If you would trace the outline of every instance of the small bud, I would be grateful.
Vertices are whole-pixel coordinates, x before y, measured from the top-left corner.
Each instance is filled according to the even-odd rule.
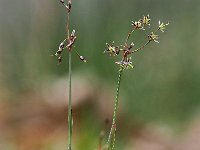
[[[59,49],[64,49],[64,42],[63,42],[59,45]]]
[[[73,29],[71,35],[71,37],[75,37],[75,29]]]
[[[55,53],[58,55],[60,55],[62,53],[62,49],[60,49]]]
[[[111,45],[112,46],[114,46],[114,42],[115,44],[114,40]]]
[[[128,49],[129,49],[129,50],[133,48],[134,44],[133,41]]]
[[[71,5],[71,0],[69,0],[67,5],[68,7],[68,13],[70,13],[72,4]]]
[[[85,64],[87,62],[85,58],[83,56],[79,56],[80,60],[84,62]]]
[[[118,45],[117,47],[116,45],[115,50],[116,55],[118,55],[120,51],[120,47]]]
[[[58,55],[57,51],[54,55],[54,56],[58,56]]]
[[[60,0],[61,3],[64,4],[64,0]]]
[[[134,45],[133,41],[131,44],[132,48]]]
[[[58,63],[61,63],[62,61],[62,56],[59,56],[58,59]]]

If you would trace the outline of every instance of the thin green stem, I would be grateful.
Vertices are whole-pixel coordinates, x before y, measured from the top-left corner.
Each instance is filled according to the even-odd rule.
[[[72,115],[72,105],[71,90],[71,78],[72,74],[71,67],[71,51],[69,51],[69,80],[68,78],[69,86],[69,92],[68,90],[69,94],[68,109],[68,150],[69,150],[73,149],[71,147],[72,143],[71,145],[72,141],[72,124],[73,126],[72,122],[73,124]]]
[[[132,30],[128,33],[125,43],[125,46],[127,46],[128,41],[133,32],[137,29],[135,27],[134,29],[130,29]]]
[[[114,138],[113,141],[115,141],[115,137],[116,123],[116,118],[118,109],[119,99],[119,93],[121,80],[123,69],[120,69],[119,71],[118,80],[117,84],[116,95],[114,103],[114,109],[113,113],[112,124],[109,135],[107,143],[108,145],[109,150],[111,146],[111,142],[112,137]],[[113,148],[114,146],[114,145],[112,146]]]
[[[134,53],[143,49],[152,41],[147,41],[145,44],[138,48],[132,51],[132,53]]]

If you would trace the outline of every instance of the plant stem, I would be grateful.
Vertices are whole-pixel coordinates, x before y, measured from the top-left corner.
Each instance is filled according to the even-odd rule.
[[[145,44],[138,48],[132,51],[132,53],[134,53],[140,50],[141,50],[147,46],[151,41],[147,41]]]
[[[69,75],[68,73],[69,79],[68,78],[69,85],[68,89],[69,87],[68,95],[69,93],[68,102],[68,150],[71,150],[72,148],[72,132],[73,124],[72,109],[72,105],[71,90],[71,78],[72,74],[71,67],[71,49],[68,50],[69,54],[69,73],[68,71]],[[70,37],[69,29],[70,17],[70,13],[67,9],[66,27],[66,31],[67,35],[68,42]]]
[[[107,143],[108,144],[108,148],[110,148],[111,141],[112,135],[114,135],[113,138],[114,137],[113,141],[115,141],[115,137],[116,123],[116,117],[118,108],[119,100],[119,94],[121,79],[123,70],[122,67],[119,71],[118,79],[117,84],[116,95],[114,103],[114,109],[113,113],[112,124],[109,135]],[[114,148],[114,144],[113,142],[113,146]]]
[[[135,27],[134,29],[131,29],[131,30],[128,34],[125,42],[125,46],[127,46],[128,41],[131,35],[136,29]]]
[[[69,94],[68,109],[68,142],[69,140],[68,145],[68,150],[71,150],[72,136],[72,124],[73,126],[72,122],[73,124],[72,115],[72,105],[71,100],[72,102],[71,95],[71,73],[72,75],[71,66],[71,51],[69,51],[69,82],[68,80],[69,84],[69,92],[68,90]]]

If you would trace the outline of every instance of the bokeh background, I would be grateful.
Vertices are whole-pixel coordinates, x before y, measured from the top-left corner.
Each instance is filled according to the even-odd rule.
[[[120,111],[118,115],[117,150],[200,150],[200,76],[200,53],[199,49],[200,35],[200,22],[199,18],[200,8],[200,0],[194,0],[119,0],[73,0],[73,7],[71,17],[71,29],[76,29],[78,37],[76,44],[76,50],[87,58],[87,63],[83,64],[73,53],[73,91],[74,125],[73,146],[74,150],[93,150],[98,148],[99,134],[103,131],[108,134],[112,112],[118,68],[114,63],[118,58],[110,58],[103,54],[106,42],[110,43],[114,40],[116,44],[122,44],[131,26],[131,21],[140,19],[144,15],[149,14],[152,19],[152,28],[158,26],[158,19],[165,22],[169,21],[170,25],[165,33],[160,36],[160,44],[150,44],[145,50],[138,53],[132,57],[135,68],[124,72],[121,88],[120,99]],[[65,35],[65,10],[58,0],[23,0],[13,1],[0,0],[0,150],[51,150],[66,149],[67,141],[67,79],[68,63],[67,54],[64,55],[63,63],[58,66],[56,58],[49,55],[54,54]],[[146,33],[139,31],[131,38],[137,47],[146,41]]]

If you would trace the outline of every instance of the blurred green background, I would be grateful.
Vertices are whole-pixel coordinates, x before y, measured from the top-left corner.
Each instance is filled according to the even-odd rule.
[[[92,150],[98,147],[98,138],[101,130],[108,131],[109,125],[104,125],[104,120],[109,119],[112,112],[112,104],[117,76],[118,67],[114,63],[118,58],[110,58],[103,54],[106,42],[110,43],[114,40],[117,45],[122,44],[131,26],[131,22],[139,19],[144,15],[149,14],[152,20],[151,25],[156,28],[159,20],[170,23],[165,33],[160,35],[160,44],[150,44],[145,50],[135,54],[132,58],[135,68],[124,72],[121,88],[119,124],[117,143],[117,149],[137,149],[137,140],[129,140],[137,138],[145,128],[145,133],[149,134],[146,127],[153,133],[153,128],[163,127],[167,128],[162,137],[171,133],[170,141],[177,138],[191,128],[193,120],[198,120],[200,104],[200,76],[200,53],[199,49],[200,25],[199,15],[200,11],[200,0],[170,0],[166,1],[161,0],[72,0],[71,29],[76,29],[77,35],[76,50],[87,58],[87,63],[83,64],[73,53],[73,78],[74,94],[77,101],[75,105],[75,129],[74,144],[76,149],[83,149]],[[66,123],[67,109],[67,99],[61,96],[67,94],[64,89],[67,84],[68,58],[66,53],[61,65],[58,65],[56,57],[49,57],[56,51],[59,44],[64,39],[66,18],[65,9],[57,0],[52,1],[46,0],[30,0],[10,1],[0,0],[0,111],[0,149],[8,150],[39,149],[43,150],[65,149],[67,140],[67,127]],[[131,39],[137,47],[145,42],[145,32],[138,31]],[[64,86],[59,94],[59,84]],[[56,93],[62,102],[56,101]],[[46,119],[48,122],[40,123]],[[146,150],[143,146],[142,150]]]

